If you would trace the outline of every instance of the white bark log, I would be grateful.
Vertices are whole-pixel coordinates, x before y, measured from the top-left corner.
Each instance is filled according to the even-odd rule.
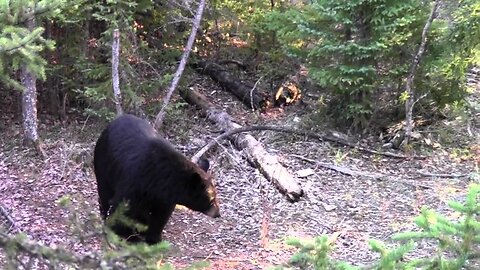
[[[280,164],[276,155],[269,153],[259,141],[249,134],[237,134],[232,136],[232,140],[234,144],[239,150],[243,150],[246,154],[248,160],[258,168],[262,174],[276,186],[283,193],[292,201],[296,201],[304,192],[293,176],[284,166]],[[229,130],[239,128],[242,126],[232,121],[226,113],[210,110],[208,113],[208,119],[214,122],[223,130]]]
[[[118,29],[113,30],[112,52],[112,81],[114,96],[114,100],[117,113],[117,115],[121,115],[123,113],[122,106],[122,100],[121,93],[119,85],[119,75],[118,71],[119,61],[120,36],[120,33]]]

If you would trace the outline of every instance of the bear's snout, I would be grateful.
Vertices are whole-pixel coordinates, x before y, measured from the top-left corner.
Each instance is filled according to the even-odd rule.
[[[205,212],[203,213],[210,217],[215,218],[217,218],[221,216],[220,213],[219,207],[214,205],[213,205]]]

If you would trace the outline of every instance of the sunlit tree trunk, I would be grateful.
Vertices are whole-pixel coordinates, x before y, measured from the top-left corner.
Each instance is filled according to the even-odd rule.
[[[33,144],[38,153],[43,156],[43,151],[41,146],[41,142],[39,138],[38,132],[37,115],[37,97],[36,80],[36,76],[24,65],[21,70],[21,82],[24,88],[22,96],[22,114],[23,118],[24,138],[24,142],[28,145]],[[26,23],[27,28],[32,32],[35,27],[35,19],[31,17]]]

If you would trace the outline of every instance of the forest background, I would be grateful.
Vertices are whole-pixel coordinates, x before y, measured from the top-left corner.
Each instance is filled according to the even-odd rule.
[[[449,186],[459,193],[439,200],[464,198],[471,183],[478,183],[479,143],[479,72],[477,66],[480,60],[480,2],[471,0],[433,1],[409,0],[405,1],[371,0],[336,1],[154,1],[113,1],[16,0],[1,2],[0,7],[0,101],[2,145],[1,172],[6,184],[2,187],[5,216],[18,215],[8,219],[19,228],[32,221],[24,218],[44,214],[32,213],[19,202],[11,201],[35,195],[25,187],[37,181],[46,181],[50,187],[53,179],[44,175],[54,167],[59,181],[72,178],[80,169],[90,187],[70,183],[55,194],[47,204],[45,213],[59,205],[52,203],[63,196],[89,189],[85,196],[91,205],[96,203],[93,177],[90,172],[92,145],[106,121],[115,117],[115,105],[121,105],[123,110],[153,121],[161,109],[182,55],[189,50],[188,64],[168,106],[160,132],[176,143],[184,153],[191,155],[213,138],[219,127],[209,126],[182,97],[181,93],[199,92],[242,125],[272,125],[294,129],[298,135],[258,133],[269,146],[303,157],[302,161],[288,169],[298,172],[311,160],[325,160],[350,167],[354,164],[359,170],[392,171],[404,170],[402,180],[418,174],[440,186],[446,185],[438,179],[447,178]],[[209,157],[222,156],[217,161],[217,171],[232,167],[248,166],[227,141],[220,149],[209,150]],[[120,32],[120,47],[118,77],[121,99],[114,97],[115,75],[112,71],[112,46],[115,28]],[[314,201],[329,213],[345,203],[348,209],[357,212],[361,199],[350,206],[344,197],[332,203],[316,193]],[[192,20],[203,4],[205,8],[192,49],[185,47],[191,35]],[[309,133],[324,140],[306,148],[287,147],[302,141]],[[396,154],[405,164],[387,160],[381,165],[375,164],[385,152]],[[263,223],[274,219],[262,196],[257,194],[262,206]],[[425,188],[429,194],[440,194],[436,188],[415,179],[414,190]],[[224,92],[232,88],[248,91],[237,101]],[[357,184],[366,175],[356,175],[360,180],[348,180],[357,190],[365,184]],[[339,231],[331,226],[326,230],[315,230],[307,235]],[[235,190],[236,183],[225,180],[222,188]],[[260,239],[267,239],[266,226],[258,229]],[[305,191],[316,182],[300,181]],[[316,177],[321,178],[319,163],[315,163]],[[382,200],[378,211],[389,212]],[[329,140],[333,136],[332,145],[316,146]],[[366,148],[372,156],[363,157]],[[280,161],[287,163],[292,160],[285,157]],[[366,262],[357,257],[353,263]],[[333,181],[321,187],[335,186]],[[418,194],[409,199],[418,202]],[[233,178],[227,174],[217,178]]]

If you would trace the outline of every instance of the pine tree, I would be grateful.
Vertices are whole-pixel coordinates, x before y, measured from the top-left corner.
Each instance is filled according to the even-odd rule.
[[[40,52],[46,48],[53,49],[54,43],[43,38],[42,34],[44,30],[42,27],[36,26],[30,29],[26,26],[27,21],[32,18],[38,19],[51,17],[58,13],[61,6],[65,1],[63,0],[46,0],[42,1],[34,0],[22,0],[8,1],[9,0],[0,2],[0,80],[10,86],[19,89],[24,89],[19,83],[18,78],[12,77],[12,74],[21,69],[24,64],[28,69],[40,78],[45,79],[45,67],[46,61],[41,57]]]
[[[46,1],[28,0],[17,0],[15,1],[5,1],[0,4],[0,25],[2,30],[0,33],[0,80],[4,82],[8,86],[23,90],[22,101],[22,110],[24,133],[24,138],[26,143],[32,143],[39,154],[43,155],[41,144],[37,130],[37,97],[36,82],[37,76],[45,80],[45,70],[46,62],[40,54],[46,47],[52,50],[54,43],[45,39],[41,36],[44,30],[43,28],[37,26],[36,22],[37,18],[52,16],[58,11],[64,0],[50,0]],[[21,83],[13,75],[19,70]]]
[[[401,81],[408,69],[407,55],[411,53],[408,49],[417,41],[419,34],[419,26],[427,14],[424,3],[417,0],[398,1],[384,0],[377,1],[371,0],[338,1],[316,0],[307,5],[289,9],[285,11],[273,11],[267,18],[266,26],[268,30],[276,31],[278,39],[289,54],[305,62],[309,68],[309,74],[314,81],[326,89],[330,89],[335,97],[332,101],[333,114],[339,116],[345,120],[354,127],[365,128],[373,112],[375,105],[373,99],[379,89],[387,87],[399,90]]]

